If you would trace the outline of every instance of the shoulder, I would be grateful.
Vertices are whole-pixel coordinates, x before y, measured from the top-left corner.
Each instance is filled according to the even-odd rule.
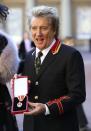
[[[64,44],[62,44],[61,49],[61,51],[68,55],[69,54],[70,55],[76,53],[80,55],[81,55],[79,51],[75,48]]]
[[[69,60],[70,59],[74,59],[75,61],[76,58],[81,60],[82,59],[83,59],[81,54],[78,50],[73,47],[63,44],[62,45],[60,49],[60,56],[61,54],[63,58]]]

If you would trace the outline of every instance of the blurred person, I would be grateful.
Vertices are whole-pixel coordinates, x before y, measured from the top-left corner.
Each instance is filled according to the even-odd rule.
[[[64,44],[71,46],[74,46],[75,45],[75,41],[73,37],[70,36],[66,36],[68,37],[64,38],[63,42],[64,40]]]
[[[18,131],[18,129],[16,120],[15,116],[11,114],[11,107],[12,103],[10,94],[9,93],[8,89],[6,85],[6,83],[10,81],[10,80],[17,71],[19,59],[18,58],[18,53],[15,48],[12,41],[11,40],[8,35],[1,31],[0,32],[0,131]],[[0,4],[0,22],[3,22],[4,19],[5,21],[8,14],[8,7],[5,6]]]
[[[82,57],[79,51],[67,45],[63,44],[62,43],[58,36],[59,23],[59,19],[56,8],[45,6],[39,6],[33,8],[31,14],[29,22],[30,29],[32,40],[35,44],[36,48],[29,52],[26,57],[24,65],[24,69],[22,75],[28,76],[28,77],[31,82],[28,94],[29,100],[28,105],[29,103],[29,110],[28,112],[24,112],[24,118],[23,127],[24,131],[79,131],[79,125],[77,115],[77,111],[78,105],[84,102],[86,96],[85,87],[85,82],[84,65]]]
[[[28,32],[26,32],[28,31],[24,32],[23,40],[21,42],[19,46],[19,56],[23,61],[25,59],[26,53],[30,51],[34,46],[34,43],[30,40],[30,36]]]
[[[91,53],[91,39],[89,39],[89,50]]]

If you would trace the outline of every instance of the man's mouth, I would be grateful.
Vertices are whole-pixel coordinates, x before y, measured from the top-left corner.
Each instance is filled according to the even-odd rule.
[[[44,38],[36,38],[37,42],[43,42],[44,40]]]

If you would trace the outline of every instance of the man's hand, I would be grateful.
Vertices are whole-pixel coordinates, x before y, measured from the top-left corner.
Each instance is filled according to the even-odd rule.
[[[28,112],[24,112],[25,115],[37,115],[45,113],[46,109],[44,104],[40,103],[36,103],[28,102],[29,106],[29,111]]]

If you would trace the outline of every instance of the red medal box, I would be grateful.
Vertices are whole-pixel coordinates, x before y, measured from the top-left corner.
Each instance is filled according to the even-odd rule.
[[[24,112],[28,111],[28,94],[27,96],[28,92],[28,77],[26,76],[18,76],[17,78],[13,78],[12,81],[11,86],[13,90],[13,94],[12,107],[11,112],[14,114],[20,114]]]

